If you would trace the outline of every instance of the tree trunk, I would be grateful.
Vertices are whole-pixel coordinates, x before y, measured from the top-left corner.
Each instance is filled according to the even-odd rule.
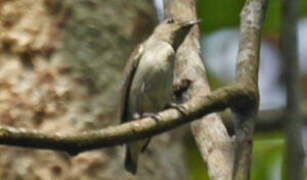
[[[101,128],[119,123],[117,113],[119,98],[119,90],[122,71],[128,56],[134,46],[148,36],[157,22],[154,8],[149,0],[124,1],[118,0],[64,0],[30,0],[16,1],[0,1],[0,15],[1,19],[0,32],[0,107],[1,125],[35,129],[45,132],[74,133]],[[140,158],[138,173],[135,177],[126,172],[123,167],[124,151],[123,147],[108,148],[79,154],[75,157],[71,157],[65,153],[45,150],[39,150],[1,146],[0,167],[0,176],[4,179],[120,179],[182,179],[188,179],[187,167],[185,165],[183,147],[180,129],[153,138],[148,149]]]

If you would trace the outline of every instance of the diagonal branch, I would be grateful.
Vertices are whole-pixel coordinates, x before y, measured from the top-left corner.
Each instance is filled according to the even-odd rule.
[[[122,144],[134,140],[146,138],[168,131],[185,123],[187,123],[203,116],[207,114],[225,109],[231,104],[238,102],[238,99],[248,99],[250,95],[248,91],[247,91],[240,86],[230,86],[214,91],[210,96],[196,97],[182,105],[181,112],[176,109],[169,109],[158,113],[156,119],[148,118],[127,123],[98,130],[86,132],[76,135],[65,135],[57,133],[52,135],[43,133],[37,131],[13,128],[7,128],[1,127],[0,132],[0,144],[43,149],[48,149],[65,151],[73,155],[84,151],[113,146]]]
[[[255,121],[256,115],[258,111],[259,98],[258,83],[258,73],[259,57],[261,33],[261,29],[267,4],[267,0],[247,0],[241,12],[240,33],[239,52],[237,60],[236,79],[237,83],[239,83],[251,92],[253,99],[250,104],[246,104],[243,106],[233,107],[234,121],[235,132],[236,136],[235,141],[235,157],[233,179],[238,180],[247,180],[250,176],[250,172],[252,152],[252,144]]]

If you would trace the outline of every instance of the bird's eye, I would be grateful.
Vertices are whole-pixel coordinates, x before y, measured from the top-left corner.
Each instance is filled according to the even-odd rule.
[[[176,21],[172,18],[169,18],[167,21],[168,24],[172,24]]]

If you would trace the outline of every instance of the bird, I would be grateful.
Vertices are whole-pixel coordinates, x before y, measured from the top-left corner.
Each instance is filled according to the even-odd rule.
[[[150,116],[164,109],[170,102],[172,94],[172,90],[173,74],[175,62],[175,55],[176,51],[187,35],[193,26],[201,21],[200,19],[186,21],[180,20],[170,17],[161,22],[154,30],[148,39],[138,45],[131,54],[124,69],[124,77],[121,90],[120,110],[119,111],[121,123],[125,123],[133,120]],[[143,140],[137,140],[126,144],[126,155],[124,164],[127,171],[133,174],[137,174],[137,167],[138,157],[141,152],[144,152],[150,140],[150,138]]]

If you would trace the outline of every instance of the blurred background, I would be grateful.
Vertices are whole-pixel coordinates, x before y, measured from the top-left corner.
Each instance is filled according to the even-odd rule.
[[[201,40],[203,57],[208,73],[209,83],[213,89],[232,83],[235,77],[235,68],[239,42],[239,15],[245,1],[241,0],[234,1],[222,0],[217,1],[211,0],[199,0],[197,5],[199,18],[203,20],[200,26],[202,36]],[[284,78],[282,62],[279,43],[280,39],[281,15],[280,13],[281,9],[280,1],[269,1],[269,3],[262,32],[263,32],[261,44],[259,78],[260,102],[260,110],[271,110],[284,108],[286,103],[286,93],[284,85]],[[282,166],[282,159],[285,148],[284,139],[284,133],[276,126],[276,130],[272,130],[255,134],[251,178],[254,180],[278,180],[282,179],[282,171],[285,167]],[[300,18],[298,24],[298,48],[300,73],[304,99],[307,99],[307,0],[301,0],[300,9]],[[188,154],[188,158],[191,172],[191,179],[195,180],[208,179],[208,175],[203,170],[203,162],[197,149],[193,143],[187,143],[191,147]],[[160,19],[163,17],[163,4],[161,0],[156,0],[156,5]],[[307,127],[303,128],[303,137],[305,152],[307,148]],[[305,168],[307,168],[307,162],[305,157]]]
[[[0,125],[39,130],[45,133],[78,133],[90,130],[96,130],[112,125],[119,124],[117,114],[119,88],[122,77],[122,70],[130,53],[137,44],[149,36],[159,19],[163,18],[163,0],[154,0],[154,7],[151,0],[136,0],[132,1],[112,0],[0,0]],[[101,179],[106,180],[140,180],[149,179],[204,180],[208,179],[204,164],[191,135],[185,138],[188,125],[154,137],[142,158],[137,176],[133,176],[124,170],[123,163],[125,152],[123,146],[119,146],[87,152],[71,157],[64,152],[23,148],[0,145],[0,179],[12,180],[21,179],[35,179],[52,180],[56,179],[83,180]],[[239,30],[239,16],[244,0],[197,0],[198,16],[203,20],[200,26],[203,57],[208,73],[211,88],[215,89],[231,83],[234,79],[235,63],[238,50]],[[279,46],[280,26],[280,0],[270,0],[264,24],[261,48],[260,77],[260,111],[282,110],[285,105],[285,96],[284,77]],[[251,176],[253,180],[282,180],[283,158],[285,150],[285,135],[279,126],[267,128],[262,125],[255,135]],[[307,95],[307,0],[301,0],[298,34],[301,83],[305,100]],[[305,152],[307,143],[307,130],[305,126],[304,131]],[[187,166],[183,158],[186,153]],[[181,139],[186,139],[184,145]]]

